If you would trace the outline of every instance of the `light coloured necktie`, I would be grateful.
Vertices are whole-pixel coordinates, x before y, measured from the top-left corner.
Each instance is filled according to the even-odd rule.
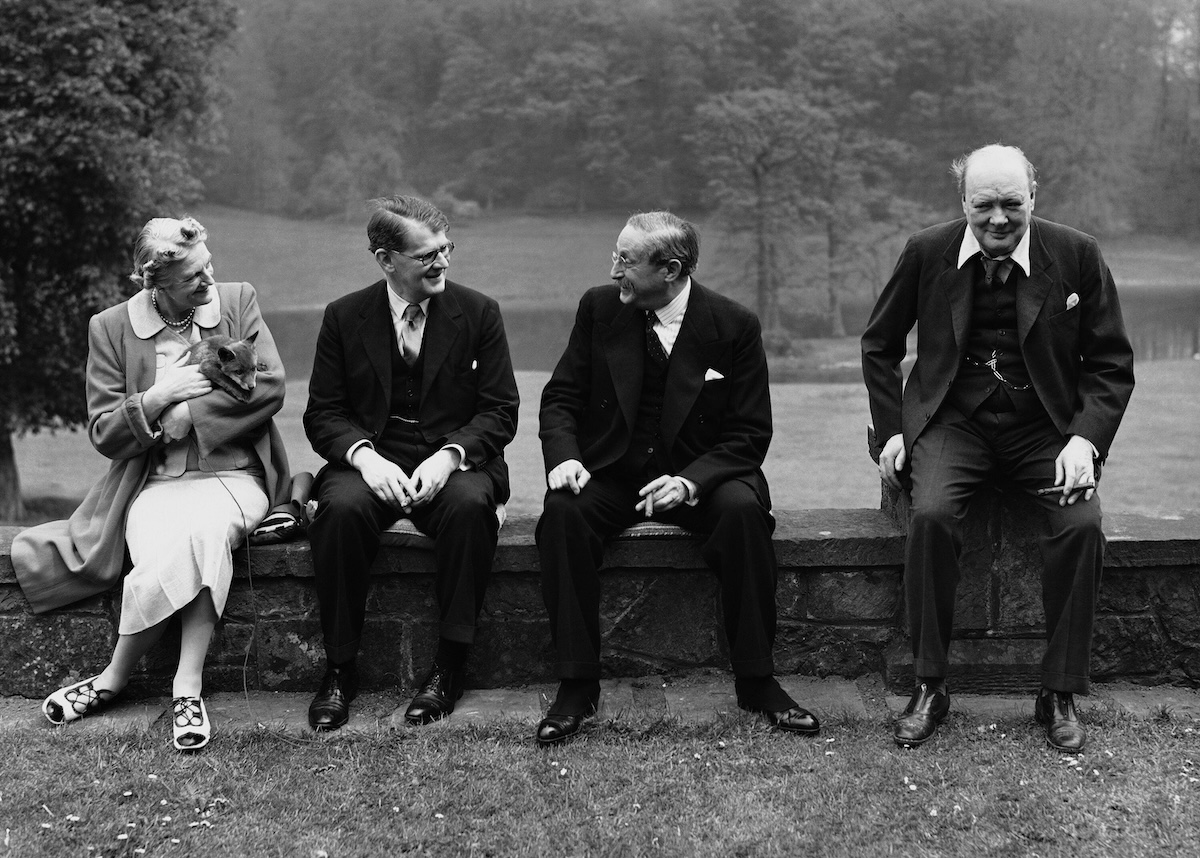
[[[400,346],[402,357],[410,367],[415,363],[419,354],[421,343],[421,336],[420,323],[424,314],[419,304],[409,304],[405,309],[402,317]]]

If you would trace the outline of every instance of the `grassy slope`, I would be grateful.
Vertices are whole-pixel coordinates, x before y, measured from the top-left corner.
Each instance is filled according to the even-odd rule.
[[[183,757],[169,749],[163,723],[144,734],[75,734],[69,729],[24,735],[8,756],[3,797],[6,854],[37,856],[78,854],[229,855],[766,855],[992,855],[1159,856],[1193,855],[1200,815],[1194,727],[1180,721],[1136,722],[1114,715],[1092,716],[1089,752],[1074,760],[1049,752],[1033,722],[1013,719],[987,725],[954,713],[934,742],[918,751],[896,749],[883,722],[834,720],[816,741],[771,733],[749,718],[731,718],[708,727],[683,727],[673,722],[599,727],[569,747],[543,752],[532,747],[528,725],[510,724],[331,737],[221,732],[202,757]]]

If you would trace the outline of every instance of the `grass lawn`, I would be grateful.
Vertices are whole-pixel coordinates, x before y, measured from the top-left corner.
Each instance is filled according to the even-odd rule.
[[[955,712],[931,744],[915,752],[896,748],[883,721],[834,721],[814,741],[770,732],[757,721],[734,717],[701,727],[669,722],[599,726],[569,746],[547,752],[533,748],[527,723],[320,737],[225,731],[203,755],[187,758],[171,750],[161,730],[127,735],[48,729],[7,741],[2,807],[5,854],[28,856],[99,855],[311,856],[424,855],[884,855],[1194,856],[1200,820],[1196,721],[1133,721],[1124,716],[1092,712],[1089,751],[1076,759],[1049,752],[1037,727],[1024,719],[985,724]]]
[[[880,494],[876,470],[866,454],[866,428],[869,418],[865,389],[861,384],[781,384],[772,386],[775,433],[765,466],[775,506],[781,509],[878,507]],[[1200,510],[1200,491],[1194,441],[1195,427],[1200,425],[1200,361],[1154,361],[1138,365],[1138,385],[1103,474],[1103,501],[1105,510],[1177,517],[1183,510]],[[79,432],[29,434],[15,443],[24,496],[34,502],[30,521],[67,515],[86,487],[101,477],[108,464]],[[506,451],[514,484],[510,513],[539,513],[544,493],[543,467],[537,432],[537,407],[548,373],[518,372],[522,400],[517,438]],[[316,471],[321,463],[307,443],[300,420],[307,396],[306,382],[291,383],[279,422],[294,470]],[[66,498],[61,504],[48,499]]]

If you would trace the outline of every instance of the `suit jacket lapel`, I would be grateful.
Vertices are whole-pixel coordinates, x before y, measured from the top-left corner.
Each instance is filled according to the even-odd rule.
[[[1034,220],[1029,227],[1033,232],[1030,238],[1030,274],[1026,281],[1017,285],[1017,302],[1018,342],[1023,344],[1050,293],[1053,280],[1050,274],[1055,262],[1042,242]]]
[[[961,269],[957,268],[958,254],[966,228],[965,221],[962,229],[955,230],[950,241],[943,254],[946,267],[938,279],[938,285],[949,304],[953,335],[960,354],[965,350],[968,336],[973,296],[973,286],[976,273],[971,263],[964,264]]]
[[[640,331],[644,317],[642,311],[622,304],[610,323],[599,322],[598,328],[603,339],[603,347],[620,407],[628,426],[632,427],[635,423],[640,396],[644,370],[645,350]]]
[[[708,345],[718,339],[717,328],[703,288],[693,279],[687,306],[678,337],[672,350],[666,383],[661,426],[662,437],[668,445],[672,443],[701,391],[708,366]]]
[[[429,304],[429,311],[425,326],[422,343],[424,358],[421,395],[423,401],[431,387],[435,377],[445,362],[460,332],[462,311],[460,305],[447,287],[447,290],[433,296]]]
[[[380,281],[377,285],[376,293],[364,304],[359,333],[365,352],[381,384],[385,403],[389,401],[391,389],[392,351],[395,346],[395,332],[391,320],[391,315],[386,292],[386,281]]]

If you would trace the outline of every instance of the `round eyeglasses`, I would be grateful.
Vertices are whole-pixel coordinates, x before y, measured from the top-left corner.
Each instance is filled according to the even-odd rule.
[[[439,255],[449,258],[455,249],[455,244],[451,241],[426,253],[416,256],[404,253],[400,251],[390,251],[413,260],[425,266],[429,266],[433,264]]]

